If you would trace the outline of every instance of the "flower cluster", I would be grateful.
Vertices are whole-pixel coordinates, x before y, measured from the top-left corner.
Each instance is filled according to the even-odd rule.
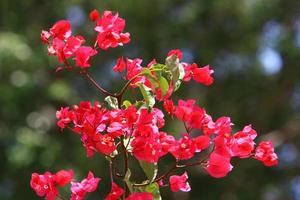
[[[144,67],[140,58],[118,58],[113,71],[121,74],[127,82],[120,91],[116,93],[109,92],[101,87],[88,72],[91,57],[96,55],[99,50],[105,50],[126,44],[130,41],[130,33],[123,33],[126,21],[110,11],[104,11],[102,16],[96,9],[89,14],[90,19],[95,25],[97,36],[93,46],[84,46],[86,40],[81,36],[72,36],[70,21],[63,20],[59,21],[48,31],[42,31],[41,36],[42,42],[48,45],[48,54],[57,56],[59,63],[64,64],[60,68],[78,72],[86,78],[105,96],[106,103],[83,101],[71,107],[63,107],[56,112],[57,126],[62,130],[67,128],[80,137],[88,157],[98,154],[105,156],[109,163],[109,171],[111,182],[111,191],[106,195],[105,200],[111,200],[124,199],[129,200],[138,199],[149,200],[161,198],[159,191],[160,187],[169,186],[174,193],[180,191],[187,192],[191,190],[188,180],[187,170],[181,175],[176,175],[176,169],[186,169],[191,166],[200,166],[211,176],[215,178],[225,177],[233,168],[231,161],[232,157],[242,158],[253,158],[260,161],[266,166],[274,166],[279,162],[271,141],[263,141],[256,145],[255,140],[258,134],[249,124],[241,130],[236,132],[231,131],[233,124],[229,117],[223,116],[215,120],[207,113],[205,109],[196,104],[196,100],[192,99],[185,100],[179,99],[176,104],[171,98],[182,83],[192,80],[205,86],[209,86],[214,82],[213,71],[209,65],[200,67],[195,63],[190,64],[182,61],[183,53],[178,49],[172,50],[168,52],[164,63],[159,63],[154,59]],[[59,196],[57,187],[71,183],[71,200],[79,200],[84,199],[87,193],[95,191],[101,178],[94,178],[93,172],[89,172],[87,178],[78,183],[73,180],[73,170],[63,170],[53,174],[47,172],[42,175],[32,173],[31,186],[38,196],[51,200]],[[130,155],[138,161],[148,180],[138,183],[130,178],[131,172],[128,164]],[[185,129],[179,133],[169,133],[164,130],[166,114],[173,120],[178,120]],[[174,159],[173,167],[165,173],[157,175],[160,158],[170,154]],[[134,90],[139,90],[141,96],[128,100],[123,99],[125,93],[129,87]],[[124,157],[124,173],[117,173],[121,170],[114,164],[117,157]],[[115,182],[116,178],[120,178],[126,186],[121,187]],[[158,103],[162,103],[163,111],[156,107]],[[73,58],[75,62],[71,63],[69,58]],[[201,159],[196,158],[200,154]]]

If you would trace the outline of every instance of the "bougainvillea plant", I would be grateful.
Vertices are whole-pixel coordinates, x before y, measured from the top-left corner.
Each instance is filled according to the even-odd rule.
[[[254,140],[258,135],[251,125],[247,125],[240,131],[232,133],[233,124],[230,118],[224,116],[215,120],[193,99],[184,100],[180,99],[177,103],[171,100],[172,94],[179,88],[182,83],[192,80],[203,85],[208,86],[214,82],[212,75],[213,71],[209,65],[201,67],[194,63],[193,64],[182,62],[182,52],[178,49],[169,51],[164,63],[160,63],[155,60],[143,66],[141,58],[118,58],[113,71],[122,75],[126,82],[119,92],[113,93],[102,88],[95,80],[89,72],[91,58],[96,56],[98,52],[124,45],[130,42],[130,34],[124,31],[126,21],[110,11],[104,11],[101,15],[97,10],[93,10],[89,16],[97,35],[91,46],[87,45],[85,38],[79,35],[72,35],[70,22],[66,20],[57,21],[49,31],[42,31],[41,40],[48,48],[49,55],[57,57],[59,64],[55,71],[67,70],[83,76],[105,96],[104,102],[93,102],[83,101],[71,107],[63,107],[55,114],[58,120],[57,124],[60,129],[68,129],[75,133],[80,139],[88,157],[99,155],[105,156],[108,162],[111,185],[111,190],[104,199],[109,200],[124,199],[128,200],[137,199],[149,200],[154,199],[161,199],[160,187],[170,187],[172,192],[182,191],[187,192],[191,190],[186,169],[193,166],[200,166],[211,176],[215,178],[225,177],[233,168],[231,164],[231,158],[253,158],[260,161],[266,166],[274,166],[279,162],[271,141],[262,141],[257,146]],[[78,183],[73,177],[73,170],[63,170],[53,173],[47,172],[43,174],[33,173],[30,185],[37,195],[48,200],[59,199],[67,199],[59,194],[59,188],[70,183],[70,200],[80,200],[85,198],[86,194],[96,190],[101,179],[97,177],[90,171],[85,179]],[[169,115],[171,120],[179,120],[185,128],[184,133],[175,134],[164,132],[164,115]],[[132,178],[130,168],[129,157],[136,159],[145,173],[145,181],[138,182]],[[159,160],[167,154],[171,155],[174,160],[167,171],[159,169]],[[141,98],[132,102],[123,99],[124,95],[128,89],[138,90]],[[123,162],[122,169],[116,165],[116,158],[120,158]],[[178,175],[178,169],[185,172]],[[161,104],[163,111],[156,107]],[[196,157],[200,154],[200,158]]]

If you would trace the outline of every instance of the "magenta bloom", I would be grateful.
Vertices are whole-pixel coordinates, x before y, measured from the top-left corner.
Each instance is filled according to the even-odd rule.
[[[169,181],[171,190],[174,192],[182,191],[184,192],[188,192],[192,189],[191,188],[188,182],[187,183],[188,177],[187,172],[185,172],[180,176],[176,175],[170,176],[170,180]]]

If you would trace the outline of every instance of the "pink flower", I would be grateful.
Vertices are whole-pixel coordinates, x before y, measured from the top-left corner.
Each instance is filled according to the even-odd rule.
[[[210,156],[206,169],[206,170],[212,177],[217,178],[221,178],[226,176],[228,172],[229,172],[232,170],[232,166],[230,163],[230,157],[221,155],[213,152]]]
[[[55,38],[59,38],[59,39],[63,40],[71,36],[71,25],[69,21],[65,20],[61,20],[57,22],[56,22],[50,30],[51,35]]]
[[[173,192],[183,191],[184,192],[188,192],[192,189],[191,188],[188,182],[187,183],[188,177],[187,172],[183,172],[185,173],[180,176],[174,175],[175,176],[170,176],[169,183],[170,181],[170,187]]]
[[[260,142],[257,148],[256,147],[254,158],[258,160],[263,162],[264,165],[269,167],[274,166],[278,164],[278,158],[275,152],[274,151],[273,143],[270,141],[264,141]]]
[[[71,182],[71,192],[72,192],[70,200],[83,200],[86,194],[86,193],[90,192],[94,192],[96,189],[100,180],[102,179],[98,178],[95,178],[92,172],[89,172],[87,178],[86,178],[80,182]]]
[[[76,65],[82,68],[86,68],[90,67],[90,62],[89,64],[90,57],[96,55],[97,53],[97,51],[91,47],[87,46],[83,46],[79,48],[76,52],[76,57],[74,58],[76,61]]]
[[[181,51],[182,50],[176,49],[172,50],[170,50],[167,55],[168,57],[174,55],[180,60],[181,60],[183,55]]]
[[[153,200],[153,195],[151,193],[145,192],[142,192],[138,193],[133,193],[124,200]]]
[[[105,198],[105,200],[117,200],[121,197],[124,192],[125,192],[123,188],[119,187],[118,185],[113,182],[112,185],[111,191],[110,192]]]
[[[42,43],[47,44],[49,43],[49,38],[51,37],[51,33],[50,33],[47,31],[45,31],[43,30],[40,35],[40,36]]]
[[[95,9],[93,10],[89,13],[89,17],[92,22],[93,20],[93,22],[99,19],[100,15],[98,11],[98,10]]]

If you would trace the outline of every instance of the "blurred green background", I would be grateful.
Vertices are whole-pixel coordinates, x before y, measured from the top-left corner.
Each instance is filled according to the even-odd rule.
[[[40,31],[49,29],[57,20],[66,18],[71,21],[74,33],[83,35],[90,39],[94,37],[93,25],[88,21],[88,12],[93,9],[118,11],[127,23],[126,31],[131,33],[132,42],[124,47],[101,52],[93,64],[93,74],[99,83],[111,91],[117,91],[121,78],[112,72],[112,68],[118,56],[141,57],[146,65],[153,57],[162,62],[169,49],[180,48],[184,54],[184,61],[197,63],[201,65],[211,64],[215,72],[215,84],[208,88],[192,83],[183,86],[176,95],[182,98],[197,98],[199,105],[203,106],[215,119],[223,115],[231,116],[237,131],[251,122],[263,139],[270,139],[274,141],[280,160],[279,166],[272,168],[266,168],[259,162],[252,160],[233,160],[234,170],[224,179],[213,179],[197,168],[189,169],[191,187],[194,189],[189,193],[170,193],[168,188],[162,190],[163,199],[196,199],[251,200],[255,199],[270,200],[300,200],[300,163],[299,159],[300,135],[300,0],[118,0],[0,0],[0,180],[0,200],[38,199],[29,186],[30,177],[32,172],[56,171],[60,169],[74,168],[76,175],[79,179],[83,178],[91,168],[97,176],[104,177],[95,196],[90,195],[88,199],[102,199],[108,190],[107,165],[99,155],[88,159],[78,137],[67,131],[63,133],[56,127],[55,111],[62,106],[75,104],[82,100],[96,100],[103,101],[103,97],[82,78],[69,73],[53,73],[57,63],[55,57],[48,57],[46,49],[39,40]]]

